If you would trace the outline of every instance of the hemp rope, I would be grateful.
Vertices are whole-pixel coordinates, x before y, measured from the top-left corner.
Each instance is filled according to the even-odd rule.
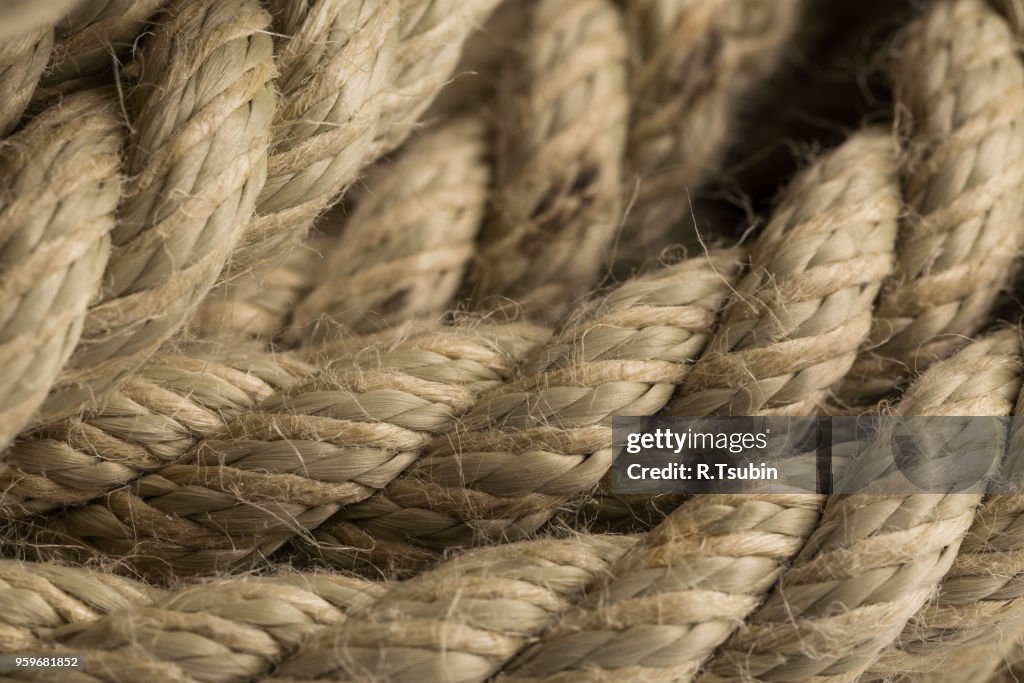
[[[266,85],[274,70],[271,40],[264,32],[270,19],[254,0],[180,0],[171,4],[142,50],[142,74],[131,103],[131,144],[125,168],[130,178],[113,233],[114,250],[105,273],[101,300],[90,309],[80,343],[63,375],[43,406],[49,420],[71,414],[127,379],[183,322],[214,282],[248,218],[265,176],[268,130],[274,107],[274,94]]]
[[[476,304],[505,296],[531,314],[554,320],[592,285],[606,257],[621,210],[622,166],[627,125],[626,36],[619,10],[608,0],[542,0],[534,6],[526,41],[521,50],[521,63],[507,69],[509,101],[498,108],[507,113],[500,124],[497,165],[498,182],[493,197],[493,217],[484,227],[470,280]]]
[[[41,90],[48,95],[68,92],[82,88],[91,78],[111,69],[113,65],[128,53],[153,16],[166,4],[167,0],[76,0],[69,13],[56,27],[56,39],[49,65],[40,82]]]
[[[313,344],[338,335],[339,330],[360,334],[394,326],[409,320],[437,318],[444,312],[461,282],[465,266],[473,254],[473,242],[483,216],[490,173],[486,160],[486,129],[479,117],[467,116],[430,131],[413,141],[396,162],[373,169],[353,213],[336,243],[330,247],[319,270],[316,287],[295,307],[292,319],[294,338],[300,337]]]
[[[706,342],[715,314],[729,291],[739,255],[736,250],[715,252],[637,278],[585,307],[548,345],[537,350],[513,379],[484,397],[453,431],[437,437],[404,475],[364,502],[347,506],[315,533],[323,551],[339,566],[359,566],[369,562],[379,570],[404,571],[417,568],[446,547],[518,538],[534,532],[574,496],[588,491],[602,479],[612,462],[610,415],[654,415],[666,404]]]
[[[193,329],[201,338],[249,338],[271,340],[283,330],[294,309],[314,287],[325,257],[338,240],[333,236],[314,234],[288,252],[281,261],[264,272],[258,269],[242,272],[211,293],[199,308],[193,322]]]
[[[853,135],[834,151],[796,177],[751,249],[749,273],[739,282],[721,316],[719,326],[670,409],[673,415],[813,415],[828,395],[830,387],[846,374],[869,333],[874,300],[885,277],[891,272],[901,202],[897,180],[896,144],[885,130],[873,129]]]
[[[57,629],[68,624],[96,619],[105,614],[139,605],[147,604],[160,597],[161,591],[134,581],[104,572],[53,565],[0,560],[0,652],[9,653],[41,649]]]
[[[868,669],[886,646],[890,645],[932,594],[948,570],[973,519],[980,494],[954,493],[945,495],[871,494],[833,497],[827,505],[821,523],[764,604],[741,627],[708,664],[702,681],[756,680],[761,681],[851,681]],[[892,413],[897,416],[1008,416],[1021,387],[1021,342],[1016,330],[1003,330],[967,346],[952,358],[935,364],[912,384]]]
[[[701,664],[754,609],[778,578],[784,565],[797,553],[816,526],[825,497],[812,495],[738,496],[692,496],[611,567],[607,580],[595,584],[580,604],[564,613],[559,621],[503,670],[502,681],[622,680],[691,680]]]
[[[695,190],[715,172],[728,145],[738,112],[758,83],[775,71],[802,15],[802,0],[638,0],[627,3],[634,49],[628,158],[632,172],[639,176],[640,183],[624,225],[615,264],[616,273],[625,274],[654,258],[667,246],[683,241],[694,247],[691,228],[682,225],[690,209],[687,192]]]
[[[322,629],[309,644],[285,662],[271,679],[350,681],[385,680],[400,683],[415,683],[426,680],[442,680],[452,683],[484,682],[581,595],[588,585],[606,574],[610,565],[636,541],[630,536],[586,536],[568,539],[541,539],[470,551],[394,587],[368,609],[341,626]]]
[[[935,359],[948,355],[981,327],[998,291],[1006,282],[1024,237],[1024,198],[1019,191],[1024,174],[1024,68],[1018,54],[1018,43],[1004,20],[981,0],[939,1],[908,29],[906,42],[894,75],[897,112],[906,114],[909,142],[904,195],[912,211],[904,220],[895,273],[878,302],[874,345],[857,363],[842,393],[853,399],[875,396],[890,391],[907,369],[919,372]]]
[[[0,150],[0,367],[4,368],[0,382],[0,451],[5,447],[34,417],[78,341],[90,302],[96,294],[111,251],[109,234],[114,225],[114,213],[120,194],[119,158],[122,135],[111,91],[98,90],[69,97],[59,106],[45,111],[22,131],[7,140]]]
[[[869,130],[854,135],[791,182],[768,224],[750,249],[750,269],[732,291],[716,330],[668,411],[676,415],[743,414],[811,414],[828,389],[852,363],[859,345],[868,335],[873,298],[891,265],[900,204],[893,142],[883,130]],[[620,677],[643,680],[691,680],[703,662],[757,606],[815,528],[825,496],[824,495],[696,496],[684,503],[616,566],[611,583],[603,585],[508,670],[511,679],[560,680],[560,676]]]
[[[227,428],[228,421],[239,414],[257,409],[262,400],[308,376],[314,368],[297,360],[265,353],[246,353],[232,347],[229,358],[225,350],[216,354],[157,353],[136,375],[112,394],[102,409],[45,426],[19,438],[5,453],[5,462],[0,465],[0,512],[8,519],[17,519],[91,501],[109,491],[128,484],[144,474],[179,460],[204,438],[212,438]]]
[[[140,572],[158,577],[172,571],[180,575],[218,571],[256,559],[322,523],[342,505],[363,499],[393,480],[425,447],[432,435],[445,432],[458,417],[473,406],[479,393],[504,382],[518,358],[549,335],[547,331],[524,323],[440,328],[429,326],[425,331],[382,347],[371,340],[364,353],[346,358],[263,401],[258,412],[241,412],[218,437],[205,440],[186,457],[109,494],[87,506],[69,509],[47,521],[43,541],[56,557],[78,557],[82,546],[128,559]]]

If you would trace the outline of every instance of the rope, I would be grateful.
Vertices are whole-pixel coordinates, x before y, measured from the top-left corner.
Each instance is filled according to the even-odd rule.
[[[222,570],[260,557],[326,520],[343,505],[367,498],[401,473],[435,434],[442,433],[475,404],[476,396],[506,379],[516,359],[547,336],[546,330],[520,323],[433,328],[381,347],[369,340],[365,352],[337,363],[262,401],[261,410],[238,414],[216,438],[204,440],[190,455],[82,507],[69,509],[45,523],[52,537],[45,544],[86,546],[129,559],[142,572],[159,577],[171,570],[181,575]]]
[[[794,563],[765,602],[713,658],[701,680],[815,681],[852,680],[869,668],[885,647],[892,643],[946,575],[971,524],[981,495],[962,493],[920,495],[885,494],[835,497],[828,503],[821,522]],[[892,412],[897,416],[1009,416],[1020,387],[1020,337],[1008,329],[973,343],[948,360],[937,363],[916,380]]]
[[[794,179],[751,251],[751,271],[740,281],[724,311],[717,330],[670,410],[674,415],[811,415],[829,394],[829,388],[846,374],[869,333],[874,299],[892,267],[900,204],[894,143],[883,130],[871,130],[851,136],[843,145]]]
[[[366,333],[395,326],[409,320],[437,318],[443,313],[456,292],[473,251],[473,241],[483,215],[490,170],[485,161],[485,128],[479,118],[465,117],[428,132],[410,144],[395,163],[379,167],[370,174],[353,213],[336,244],[331,246],[318,273],[316,286],[293,311],[292,324],[309,344],[335,337],[339,331]]]
[[[616,273],[626,273],[659,256],[664,248],[680,241],[696,247],[687,215],[691,213],[689,197],[715,172],[728,145],[739,110],[758,84],[776,69],[801,17],[801,0],[706,0],[698,3],[680,0],[641,0],[627,3],[632,36],[634,72],[631,89],[632,104],[628,148],[629,166],[640,182],[622,231],[615,262]]]
[[[904,164],[905,178],[904,195],[912,211],[904,221],[895,274],[878,303],[874,344],[858,362],[842,393],[856,400],[876,396],[891,390],[907,369],[920,372],[936,359],[948,355],[981,328],[996,296],[1012,272],[1010,267],[1020,248],[1024,223],[1024,201],[1018,191],[1024,172],[1020,157],[1024,149],[1024,68],[1017,54],[1018,44],[1005,21],[981,0],[940,1],[908,29],[907,40],[894,75],[898,113],[905,114],[910,150]]]
[[[268,130],[275,101],[266,81],[274,74],[270,39],[265,33],[269,19],[254,0],[204,0],[171,4],[143,49],[140,83],[131,101],[131,142],[125,168],[130,178],[112,237],[114,250],[105,274],[101,298],[89,311],[79,345],[62,377],[43,406],[47,419],[69,415],[122,383],[181,326],[197,302],[207,293],[231,252],[264,181]]]
[[[346,508],[317,531],[316,538],[338,566],[359,566],[367,561],[374,567],[406,572],[447,547],[518,538],[534,532],[574,496],[595,487],[612,463],[610,415],[654,415],[666,404],[706,342],[715,313],[728,292],[739,253],[724,250],[681,263],[627,283],[587,307],[545,347],[538,349],[512,381],[486,395],[452,432],[436,437],[422,457],[378,495]]]
[[[4,492],[0,506],[5,517],[19,519],[91,501],[150,472],[179,460],[204,438],[213,438],[225,430],[230,419],[258,408],[260,402],[313,373],[312,367],[292,359],[263,353],[244,353],[233,347],[229,353],[158,354],[136,375],[111,395],[102,410],[47,425],[18,439],[6,452],[6,461],[0,465],[0,487]]]
[[[90,301],[96,295],[110,252],[110,232],[114,225],[114,212],[120,195],[119,158],[122,137],[111,93],[99,90],[69,97],[60,105],[44,112],[24,130],[9,139],[0,152],[0,290],[0,442],[2,449],[32,420],[78,340]]]
[[[522,50],[522,63],[508,69],[509,78],[504,87],[514,93],[500,109],[508,113],[502,121],[497,152],[498,188],[493,199],[495,215],[483,230],[481,244],[470,279],[477,304],[505,296],[530,313],[554,319],[591,286],[600,269],[619,218],[623,160],[628,104],[626,85],[626,35],[618,9],[606,0],[544,0],[534,7],[527,41]]]

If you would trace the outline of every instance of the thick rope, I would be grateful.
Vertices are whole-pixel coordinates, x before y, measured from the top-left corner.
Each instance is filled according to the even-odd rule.
[[[1018,191],[1024,179],[1024,70],[1018,54],[1018,44],[1004,20],[982,0],[947,0],[937,3],[910,28],[894,77],[899,116],[905,115],[909,139],[904,196],[912,211],[904,220],[895,274],[878,302],[874,345],[857,363],[842,393],[854,402],[890,391],[908,369],[921,372],[931,361],[949,354],[980,328],[1000,288],[1006,283],[1024,237],[1024,196]]]
[[[943,674],[963,668],[963,660],[977,659],[983,653],[987,660],[997,659],[1006,646],[1003,641],[1024,635],[1024,539],[1021,529],[1024,518],[1024,496],[1010,494],[993,494],[984,499],[952,565],[939,587],[937,595],[912,618],[891,650],[885,653],[869,671],[873,678],[888,678],[898,673],[906,677],[940,680]],[[1014,469],[1020,465],[1019,453],[1024,452],[1024,429],[1018,427],[1012,432],[1007,450],[1008,457],[1013,457]],[[1017,400],[1014,416],[1019,417],[1024,413],[1024,393]]]
[[[705,681],[757,680],[762,681],[847,681],[856,679],[899,634],[928,599],[950,567],[972,521],[980,494],[954,493],[943,495],[864,494],[832,498],[821,523],[775,590],[706,667]],[[1021,346],[1018,332],[1008,329],[971,344],[950,359],[936,364],[913,383],[892,413],[897,416],[1009,416],[1021,386]]]
[[[554,319],[590,288],[607,258],[621,208],[622,167],[627,124],[626,36],[619,10],[608,0],[542,0],[533,9],[531,28],[522,51],[522,63],[508,69],[511,100],[500,108],[507,113],[499,131],[497,186],[493,200],[495,216],[483,230],[482,243],[470,278],[476,302],[506,297],[533,314]]]
[[[900,205],[893,143],[884,131],[870,130],[856,135],[801,174],[790,185],[771,220],[751,248],[749,273],[735,286],[715,334],[668,411],[675,415],[811,413],[830,385],[852,364],[859,345],[868,335],[873,298],[891,265]],[[783,496],[697,496],[686,502],[616,567],[613,580],[588,596],[588,600],[511,667],[508,675],[517,680],[555,680],[572,675],[647,680],[691,680],[705,660],[759,604],[814,529],[825,497],[810,494]]]
[[[202,304],[193,321],[193,329],[204,338],[251,338],[269,341],[280,335],[295,308],[316,285],[326,255],[337,242],[337,237],[317,234],[309,237],[290,251],[280,262],[264,271],[256,269],[240,273],[222,287],[212,292]]]
[[[432,130],[413,142],[395,163],[379,166],[369,175],[354,211],[336,244],[331,245],[317,276],[318,284],[294,310],[291,323],[295,334],[312,343],[337,336],[339,331],[367,333],[418,318],[438,318],[447,308],[462,279],[466,264],[473,254],[473,241],[482,219],[491,172],[486,162],[486,128],[478,118],[469,116]]]
[[[685,226],[691,208],[687,197],[715,172],[726,149],[737,113],[755,85],[774,71],[801,17],[801,0],[640,0],[627,3],[635,53],[628,155],[632,171],[639,177],[640,185],[625,222],[616,261],[616,271],[625,273],[656,257],[667,246],[684,240],[693,245],[693,228]]]
[[[151,18],[166,4],[168,0],[77,0],[68,15],[56,26],[56,40],[50,62],[41,81],[41,86],[47,95],[66,92],[80,88],[91,78],[110,70],[123,58],[128,55]]]
[[[5,4],[0,10],[0,90],[3,94],[0,104],[0,137],[5,137],[18,123],[33,94],[50,58],[54,41],[54,25],[58,23],[71,5],[73,0],[55,0],[51,2],[39,2],[35,0],[22,0]]]
[[[717,330],[671,408],[673,415],[815,414],[834,383],[847,373],[870,330],[873,304],[882,282],[892,269],[900,204],[895,143],[884,130],[872,130],[857,134],[793,181],[751,250],[749,273],[741,280],[726,307]]]
[[[112,237],[115,248],[104,278],[102,298],[90,311],[80,342],[61,380],[48,397],[44,410],[50,418],[69,414],[125,381],[179,327],[215,281],[250,214],[265,175],[268,131],[274,108],[274,97],[266,82],[274,74],[271,40],[265,32],[269,18],[254,0],[204,0],[171,4],[143,49],[140,83],[131,102],[132,141],[126,164],[129,181]]]
[[[574,539],[529,541],[468,552],[391,589],[371,607],[339,628],[327,628],[279,669],[273,679],[349,681],[383,680],[401,683],[441,680],[451,683],[483,682],[581,596],[587,586],[607,573],[609,566],[635,542],[635,537],[586,536]]]
[[[539,350],[514,379],[484,398],[451,433],[435,438],[423,459],[417,461],[402,478],[388,485],[382,494],[346,508],[317,534],[317,539],[332,551],[333,562],[359,565],[369,560],[374,568],[408,570],[447,547],[516,538],[533,533],[574,496],[593,488],[606,473],[612,461],[611,415],[654,415],[667,403],[706,343],[717,310],[728,293],[737,265],[737,251],[723,251],[687,261],[626,283],[609,295],[590,304],[547,346]]]
[[[23,653],[40,649],[51,640],[55,631],[68,624],[93,620],[105,614],[139,605],[148,604],[162,595],[160,591],[136,582],[104,572],[53,565],[0,560],[0,653]]]
[[[824,496],[714,496],[695,496],[681,506],[611,568],[608,579],[597,584],[578,607],[568,610],[553,628],[504,669],[503,681],[625,680],[690,681],[700,665],[756,607],[817,524]]]
[[[114,212],[120,196],[119,158],[122,136],[112,91],[98,90],[71,97],[37,117],[26,129],[9,139],[0,151],[0,368],[0,450],[7,446],[16,434],[33,418],[78,341],[89,304],[99,291],[100,281],[111,251],[109,233],[114,226]]]
[[[128,484],[144,474],[178,461],[203,439],[215,437],[226,429],[228,421],[245,412],[257,410],[260,402],[314,372],[311,366],[296,360],[264,353],[245,353],[232,346],[229,359],[223,351],[217,354],[158,354],[132,378],[110,396],[103,409],[47,425],[18,439],[5,453],[6,462],[0,465],[0,511],[8,520],[22,518],[92,501],[109,491]]]
[[[363,341],[365,350],[263,401],[260,411],[244,412],[229,423],[227,431],[200,444],[190,456],[115,491],[91,505],[71,509],[47,523],[56,544],[86,544],[106,553],[127,557],[143,572],[157,576],[173,571],[180,575],[216,571],[254,560],[322,523],[343,505],[362,500],[389,483],[410,464],[435,435],[450,429],[456,419],[475,405],[478,394],[504,382],[519,357],[547,337],[548,331],[522,323],[441,328],[429,326],[425,332],[384,345]]]

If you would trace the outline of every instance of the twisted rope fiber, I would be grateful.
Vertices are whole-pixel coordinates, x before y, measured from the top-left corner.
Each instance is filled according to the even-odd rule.
[[[115,113],[117,105],[110,92],[98,90],[67,98],[61,105],[44,112],[23,131],[9,139],[0,152],[0,368],[0,449],[4,448],[35,414],[78,341],[89,304],[99,290],[100,280],[110,254],[110,232],[114,225],[114,212],[120,195],[119,158],[122,135]]]
[[[306,363],[265,353],[247,353],[232,347],[230,359],[224,353],[160,353],[110,397],[103,409],[48,425],[20,437],[5,453],[6,462],[0,465],[0,511],[6,519],[19,519],[90,501],[147,473],[179,460],[204,438],[213,438],[225,430],[230,419],[244,412],[256,410],[261,401],[305,378],[315,370]]]
[[[345,508],[315,534],[322,547],[336,546],[332,555],[339,564],[347,553],[357,565],[370,560],[375,567],[412,567],[448,547],[517,538],[534,532],[575,496],[592,489],[607,472],[612,459],[610,416],[615,415],[654,415],[666,404],[706,342],[716,312],[729,290],[739,254],[735,251],[723,251],[682,262],[627,283],[607,296],[591,303],[548,345],[538,350],[513,380],[488,394],[450,433],[434,438],[424,457],[413,464],[403,477],[387,485],[379,495]]]
[[[802,0],[642,0],[626,3],[634,48],[628,158],[631,170],[641,181],[624,224],[616,258],[616,273],[626,273],[640,266],[672,244],[692,239],[692,229],[682,225],[690,209],[686,192],[695,190],[715,172],[726,149],[739,111],[758,84],[776,69],[802,15]]]
[[[891,272],[900,208],[895,144],[883,130],[869,130],[852,136],[843,145],[795,179],[751,251],[751,271],[740,281],[721,317],[720,324],[670,410],[675,415],[815,414],[831,386],[848,372],[869,332],[874,300],[885,277]]]
[[[548,331],[522,323],[440,328],[431,325],[424,331],[381,346],[369,339],[364,352],[344,359],[263,401],[258,411],[239,413],[222,433],[201,443],[189,455],[82,508],[72,508],[46,522],[44,553],[53,545],[91,546],[103,553],[126,557],[140,571],[159,578],[171,572],[181,575],[218,571],[261,558],[294,537],[318,526],[345,504],[361,500],[394,479],[417,455],[434,435],[448,430],[456,418],[471,408],[480,392],[503,382],[518,358],[549,335]],[[62,557],[60,546],[51,552]]]
[[[809,414],[839,376],[853,363],[859,345],[868,336],[872,302],[891,266],[900,204],[893,142],[883,130],[869,130],[857,134],[799,175],[790,185],[768,224],[751,247],[749,272],[738,282],[720,317],[718,328],[668,410],[675,415],[745,414]],[[572,676],[584,679],[692,680],[702,663],[752,613],[816,527],[824,496],[813,494],[755,496],[697,496],[685,502],[613,568],[612,579],[594,589],[580,607],[565,614],[561,622],[505,671],[512,680],[562,680]]]
[[[285,250],[303,237],[316,217],[357,178],[358,172],[371,161],[397,147],[413,129],[411,125],[431,102],[452,71],[468,33],[490,13],[498,0],[412,0],[369,2],[362,0],[326,0],[312,4],[302,0],[278,0],[277,31],[292,37],[279,54],[282,75],[280,86],[284,103],[278,117],[268,180],[257,206],[257,216],[247,230],[229,265],[232,272],[244,270]]]
[[[772,594],[710,662],[701,680],[816,681],[853,681],[871,665],[885,647],[891,644],[932,594],[949,569],[972,522],[980,494],[954,493],[943,495],[866,494],[831,498],[818,527]],[[1004,330],[970,344],[953,357],[934,365],[914,382],[892,412],[898,416],[1008,416],[1021,386],[1020,336],[1015,330]]]
[[[486,163],[486,128],[478,117],[466,116],[429,132],[411,143],[397,162],[376,168],[368,178],[357,207],[336,244],[331,246],[317,276],[317,285],[296,308],[291,319],[294,330],[312,344],[335,336],[339,330],[363,334],[419,318],[437,318],[444,312],[460,284],[466,264],[473,254],[473,241],[482,218],[491,171]]]
[[[142,75],[132,102],[132,138],[126,166],[130,179],[113,234],[114,251],[105,275],[101,299],[90,311],[81,340],[60,382],[52,390],[43,410],[52,418],[67,415],[126,380],[185,320],[194,306],[209,290],[237,240],[265,178],[268,131],[275,99],[266,82],[274,73],[270,39],[264,32],[269,19],[254,0],[204,0],[171,4],[143,49]]]
[[[543,0],[534,7],[530,32],[522,51],[522,64],[509,69],[511,101],[500,108],[508,113],[502,124],[498,149],[498,189],[493,200],[495,216],[483,229],[480,248],[470,278],[477,303],[493,297],[507,297],[529,312],[554,319],[591,286],[605,258],[621,209],[622,166],[627,124],[626,60],[627,40],[618,8],[606,0]]]
[[[236,338],[241,337],[264,340],[272,340],[281,333],[296,307],[317,284],[317,278],[327,254],[336,244],[337,238],[330,235],[314,234],[288,252],[281,261],[263,272],[257,269],[239,273],[221,287],[211,293],[199,308],[192,322],[195,332],[204,338]]]
[[[161,591],[137,582],[104,572],[42,564],[26,563],[0,559],[0,652],[8,653],[42,649],[60,627],[73,623],[96,619],[102,615],[133,606],[147,604],[160,597]]]
[[[69,12],[56,26],[55,42],[50,61],[40,81],[40,85],[46,96],[80,89],[93,78],[112,68],[114,64],[126,55],[146,27],[149,20],[166,4],[167,0],[77,0]]]
[[[85,617],[50,631],[45,652],[51,655],[74,652],[84,656],[85,668],[68,678],[76,683],[141,681],[154,674],[175,682],[231,683],[256,680],[321,629],[343,623],[350,613],[366,609],[386,591],[383,585],[350,577],[286,572],[266,577],[243,576],[198,583],[135,605],[124,605],[91,618]],[[46,680],[39,672],[19,672],[10,677],[14,680]],[[74,570],[42,564],[36,566],[48,571],[61,570],[69,574]]]
[[[906,113],[910,153],[905,161],[904,195],[912,211],[904,222],[895,273],[878,302],[874,343],[857,363],[842,393],[855,402],[890,391],[907,369],[921,371],[935,359],[947,355],[981,327],[999,289],[1007,282],[1024,234],[1024,198],[1019,191],[1024,174],[1024,69],[1018,55],[1018,44],[1004,20],[981,0],[944,1],[938,3],[910,28],[894,76],[898,113]]]

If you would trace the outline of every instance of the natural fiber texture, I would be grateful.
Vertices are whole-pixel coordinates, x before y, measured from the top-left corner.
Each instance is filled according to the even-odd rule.
[[[145,605],[160,597],[160,591],[128,579],[115,576],[105,572],[51,565],[0,560],[0,653],[23,653],[37,649],[50,640],[57,629],[68,624],[96,619],[104,614],[138,605]]]
[[[1024,634],[1024,540],[1019,529],[1024,518],[1024,495],[996,494],[987,496],[978,510],[972,526],[962,544],[958,555],[939,587],[937,595],[911,619],[893,648],[882,656],[870,671],[877,678],[913,672],[928,680],[940,680],[951,671],[962,671],[970,659],[992,662],[991,671],[1007,643]],[[1020,454],[1024,452],[1024,429],[1017,427],[1011,435],[1006,452],[1019,479]],[[1024,394],[1017,398],[1014,416],[1024,416]]]
[[[854,681],[899,634],[934,591],[949,568],[972,521],[980,495],[970,493],[943,494],[867,494],[832,498],[825,510],[824,517],[795,562],[766,601],[708,665],[704,681],[754,680],[765,681]],[[954,357],[935,365],[915,381],[893,411],[896,416],[1008,416],[1021,386],[1021,345],[1018,333],[1008,329],[971,344]]]
[[[384,346],[365,340],[365,352],[340,361],[262,402],[261,410],[240,414],[218,438],[205,440],[190,457],[153,473],[89,506],[71,509],[48,523],[55,544],[87,544],[104,553],[128,557],[140,571],[154,575],[221,571],[271,552],[296,535],[315,528],[345,504],[364,499],[393,480],[417,457],[433,435],[449,430],[456,418],[474,406],[479,393],[503,382],[518,358],[545,338],[548,332],[522,323],[444,328],[428,327],[426,331]]]
[[[485,682],[523,646],[557,618],[594,581],[606,575],[609,565],[634,543],[634,538],[590,536],[576,539],[530,541],[469,552],[393,588],[369,610],[340,627],[323,629],[314,640],[281,667],[274,679],[349,681],[384,680],[399,683],[442,680],[451,683]]]
[[[894,143],[884,130],[872,130],[854,135],[839,148],[809,168],[791,184],[769,222],[750,250],[750,270],[737,286],[722,315],[720,325],[671,408],[673,415],[815,414],[834,383],[847,373],[870,330],[873,303],[882,281],[891,272],[900,204]]]
[[[299,241],[330,202],[355,180],[359,171],[368,161],[369,149],[378,126],[396,49],[397,9],[393,0],[319,0],[275,0],[275,31],[286,37],[276,58],[281,75],[277,83],[282,99],[277,115],[267,183],[259,197],[257,211],[229,265],[230,272],[242,271],[277,255]]]
[[[40,85],[49,94],[63,93],[79,87],[91,77],[112,69],[117,62],[128,54],[150,20],[168,0],[76,0],[69,13],[56,25],[56,41],[50,63]]]
[[[274,74],[271,39],[264,33],[269,19],[254,0],[204,0],[172,3],[143,49],[140,83],[131,103],[133,133],[125,169],[131,177],[113,234],[115,249],[105,274],[102,299],[90,311],[80,343],[60,383],[52,391],[43,409],[52,417],[69,414],[125,381],[181,324],[213,284],[247,220],[264,180],[269,127],[275,101],[266,81]]]
[[[36,0],[7,0],[0,8],[0,40],[4,40],[25,35],[29,32],[42,26],[53,26],[62,20],[80,0],[49,0],[43,3]]]
[[[122,137],[112,92],[98,90],[67,98],[62,104],[43,113],[22,132],[9,139],[0,150],[0,450],[33,418],[79,339],[90,300],[96,296],[110,253],[110,234],[120,193],[119,158]]]
[[[336,547],[333,557],[340,564],[347,553],[355,564],[368,561],[378,568],[410,569],[446,547],[519,538],[536,530],[572,497],[594,487],[606,473],[612,461],[611,415],[655,415],[667,402],[707,340],[716,312],[727,294],[738,263],[736,251],[726,251],[687,261],[628,283],[587,307],[548,345],[538,350],[512,381],[487,395],[451,433],[440,436],[402,478],[386,487],[383,494],[346,508],[316,536],[323,545]]]
[[[0,511],[6,518],[21,518],[91,501],[112,490],[130,483],[140,476],[182,459],[201,439],[214,437],[226,429],[228,421],[244,412],[256,410],[262,400],[287,388],[314,371],[311,366],[296,360],[264,353],[246,353],[232,347],[229,358],[223,351],[216,354],[198,353],[158,354],[129,381],[111,395],[102,410],[63,420],[22,436],[6,453],[6,462],[0,465]]]
[[[255,269],[238,274],[228,283],[212,292],[202,304],[193,321],[193,329],[205,338],[250,337],[269,341],[281,333],[296,307],[309,293],[315,285],[326,254],[337,243],[337,238],[324,235],[314,235],[292,249],[277,263],[265,270]]]
[[[5,93],[0,103],[0,136],[6,136],[18,123],[36,88],[39,79],[46,67],[53,45],[53,27],[49,23],[41,26],[30,26],[23,32],[0,38],[0,92]]]
[[[910,28],[894,75],[898,112],[904,119],[910,147],[904,165],[904,197],[912,209],[903,224],[895,274],[881,296],[876,313],[875,344],[856,366],[843,392],[849,399],[860,400],[888,392],[908,368],[918,372],[964,343],[983,323],[998,291],[1006,282],[1024,237],[1024,196],[1018,191],[1024,177],[1024,68],[1018,54],[1018,45],[1005,21],[982,0],[947,0],[937,3]]]
[[[498,153],[498,187],[493,200],[495,216],[485,228],[471,279],[475,300],[498,306],[504,296],[533,314],[555,319],[587,290],[607,261],[608,250],[620,216],[622,168],[627,123],[626,38],[618,8],[608,0],[541,0],[533,10],[531,29],[521,54],[522,63],[508,69],[511,100],[500,108],[507,113],[501,125]]]
[[[387,91],[381,118],[385,125],[378,126],[371,157],[376,158],[396,149],[415,129],[422,114],[427,110],[451,76],[458,62],[464,44],[469,35],[485,21],[501,0],[399,0],[401,8],[399,35],[391,75],[391,85]]]
[[[631,117],[628,158],[640,184],[623,229],[616,262],[616,271],[627,272],[658,256],[665,247],[681,241],[694,245],[693,227],[688,225],[689,195],[716,171],[733,130],[738,111],[756,84],[775,70],[801,16],[801,0],[639,0],[628,3],[634,45]]]
[[[367,179],[356,208],[336,244],[332,245],[319,271],[316,288],[296,307],[291,321],[294,340],[303,336],[307,342],[329,339],[341,332],[367,333],[418,318],[437,318],[446,310],[461,281],[465,267],[473,253],[473,241],[483,216],[490,171],[485,161],[487,129],[477,117],[466,117],[431,131],[414,141],[396,163],[379,166]]]
[[[824,496],[751,496],[693,496],[612,567],[607,579],[589,591],[581,605],[566,612],[560,621],[505,669],[504,681],[618,680],[689,681],[704,660],[756,606],[779,577],[783,564],[796,554],[815,527]]]
[[[298,646],[324,628],[344,623],[349,613],[366,608],[383,592],[382,586],[364,580],[320,574],[286,574],[270,578],[228,579],[195,585],[145,607],[118,611],[93,621],[75,623],[56,631],[53,639],[69,652],[84,652],[87,665],[83,681],[125,682],[143,680],[156,664],[163,676],[172,681],[201,681],[205,683],[241,683],[265,674]]]

